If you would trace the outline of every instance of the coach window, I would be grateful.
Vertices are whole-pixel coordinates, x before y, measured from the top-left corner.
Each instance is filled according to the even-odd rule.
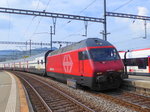
[[[43,60],[41,60],[41,64],[43,64]]]
[[[38,59],[37,64],[39,64],[39,60]]]
[[[147,64],[146,59],[142,58],[140,58],[136,59],[136,60],[138,67],[138,69],[146,69]]]
[[[79,55],[79,60],[85,60],[89,59],[88,56],[88,55],[87,51],[82,51],[78,53]]]

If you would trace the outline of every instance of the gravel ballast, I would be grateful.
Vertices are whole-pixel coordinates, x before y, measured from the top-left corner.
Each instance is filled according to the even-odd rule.
[[[61,90],[62,90],[66,93],[70,95],[74,98],[81,102],[83,102],[91,108],[98,112],[136,112],[132,110],[119,105],[112,102],[102,97],[98,97],[89,93],[88,92],[81,89],[75,89],[67,86],[66,84],[58,82],[59,81],[55,81],[48,78],[45,78],[46,80],[47,81],[53,85],[54,86],[60,89]]]

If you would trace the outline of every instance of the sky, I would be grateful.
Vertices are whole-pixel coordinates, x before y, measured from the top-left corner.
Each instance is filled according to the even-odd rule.
[[[28,41],[37,42],[41,42],[50,43],[50,26],[53,26],[52,18],[40,17],[22,15],[18,15],[10,14],[0,13],[0,41],[11,41],[24,42]],[[92,17],[103,18],[103,0],[0,0],[0,7],[23,9],[42,11],[58,13],[77,15],[86,16]],[[145,32],[144,21],[140,20],[129,19],[112,17],[107,17],[107,30],[109,34],[107,40],[115,46],[119,50],[130,50],[137,49],[150,48],[150,22],[147,20],[147,36],[144,40]],[[66,41],[77,42],[84,39],[89,38],[98,38],[102,39],[103,37],[101,33],[99,33],[103,31],[103,24],[101,23],[88,22],[88,33],[87,37],[83,36],[85,33],[85,25],[84,21],[80,21],[63,19],[57,19],[56,24],[56,34],[52,36],[54,41]],[[107,12],[111,12],[126,13],[138,15],[149,16],[150,14],[150,10],[149,3],[150,5],[150,0],[107,0]],[[11,45],[0,45],[0,50],[13,49],[26,50],[25,46]],[[54,47],[59,47],[59,44],[53,44]],[[33,46],[33,48],[37,46]]]

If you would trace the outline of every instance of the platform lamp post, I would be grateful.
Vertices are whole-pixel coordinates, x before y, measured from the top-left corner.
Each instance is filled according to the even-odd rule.
[[[127,60],[126,56],[128,52],[129,52],[131,51],[127,50],[124,55],[124,64],[125,68],[123,69],[125,69],[124,74],[125,72],[125,78],[128,78],[127,69]]]

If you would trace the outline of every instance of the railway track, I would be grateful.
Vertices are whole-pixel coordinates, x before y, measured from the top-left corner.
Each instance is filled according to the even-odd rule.
[[[106,92],[98,94],[93,94],[99,97],[102,97],[110,101],[123,106],[127,108],[129,108],[134,111],[141,112],[150,112],[150,97],[144,96],[134,93],[126,91],[119,90],[112,92]]]
[[[138,111],[140,110],[141,111],[150,112],[150,97],[144,96],[134,93],[125,91],[126,92],[122,92],[116,95],[112,94],[111,96],[112,96],[116,98],[125,102],[127,102],[131,105],[133,105],[131,107]]]
[[[99,103],[93,103],[92,99],[95,101],[94,102],[98,99],[98,102],[102,98],[106,100],[106,101],[110,101],[110,102],[121,106],[129,109],[129,112],[131,109],[131,112],[133,111],[142,112],[150,112],[150,97],[148,97],[133,93],[125,91],[118,90],[106,92],[94,92],[90,90],[85,90],[85,93],[90,95],[88,96],[91,100],[87,100],[93,105],[87,103],[86,100],[83,99],[79,97],[77,97],[81,95],[81,94],[72,93],[68,93],[67,89],[57,88],[62,91],[64,92],[62,93],[66,93],[70,96],[85,104],[85,105],[89,105],[87,106],[93,109],[89,110],[88,111],[93,111],[93,110],[97,112],[101,112],[102,111],[106,112],[107,110],[106,108],[108,107],[108,103],[107,105],[106,103],[107,107],[102,108],[104,107],[103,106],[104,100],[102,104],[102,105]],[[51,85],[51,83],[49,83],[49,79],[47,78],[40,77],[35,75],[36,79],[40,80],[41,81],[45,81],[43,82],[47,84],[45,85]],[[46,92],[42,94],[47,94],[45,95],[48,99],[46,100],[51,101],[48,97],[49,96]],[[60,107],[64,104],[59,103],[61,102],[65,102],[63,100],[59,102],[58,103]],[[71,107],[68,103],[65,108]],[[52,86],[55,87],[58,85],[56,84]],[[50,90],[48,93],[49,93],[54,90]],[[44,87],[39,87],[38,85],[38,88],[42,88]],[[92,95],[93,97],[94,98],[90,98]],[[88,110],[81,110],[84,111],[88,112],[86,111]],[[25,75],[26,75],[26,73],[22,73]],[[42,89],[41,91],[46,91],[44,90]],[[75,111],[74,109],[70,111]],[[83,89],[80,91],[84,91]],[[79,107],[75,107],[76,109]],[[77,90],[72,89],[75,91]],[[87,96],[87,95],[85,96],[86,98]],[[63,107],[62,111],[64,109]],[[80,109],[78,110],[81,111]],[[45,86],[44,84],[43,86]],[[76,94],[76,96],[74,95]],[[67,110],[69,111],[71,110]],[[110,111],[109,109],[108,111]],[[20,75],[20,72],[19,73]]]
[[[33,107],[33,110],[36,112],[95,112],[94,110],[90,108],[79,102],[73,98],[54,87],[48,84],[42,80],[41,80],[37,78],[33,75],[30,75],[30,76],[25,73],[19,72],[12,72],[16,75],[21,79],[26,88]]]

